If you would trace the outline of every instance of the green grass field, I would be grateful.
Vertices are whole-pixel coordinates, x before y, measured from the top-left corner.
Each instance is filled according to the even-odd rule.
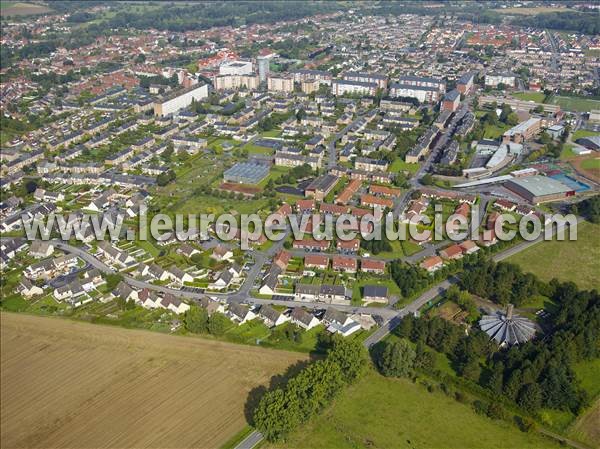
[[[496,126],[492,126],[488,124],[485,125],[484,130],[484,138],[491,139],[496,139],[503,135],[505,131],[509,129],[511,127],[509,126],[499,122],[500,123]]]
[[[572,138],[574,141],[580,138],[594,136],[599,136],[600,134],[599,132],[590,131],[586,130],[578,130],[573,133]]]
[[[559,447],[552,442],[536,434],[523,433],[513,426],[505,422],[497,421],[475,414],[469,406],[460,403],[440,392],[429,393],[424,386],[413,384],[409,380],[385,378],[374,372],[370,372],[356,384],[344,391],[322,415],[316,417],[291,435],[286,442],[266,447],[275,448],[326,448],[330,449],[347,448],[484,448],[488,449],[499,448],[507,449],[546,448]]]
[[[543,102],[545,98],[545,94],[542,92],[529,91],[527,92],[517,92],[512,94],[512,96],[520,100],[529,101],[533,101],[537,103],[541,103]]]
[[[401,158],[397,158],[391,165],[389,171],[393,173],[397,173],[401,171],[406,171],[410,173],[410,174],[414,174],[418,169],[419,165],[415,163],[407,163],[403,160]]]
[[[589,99],[577,97],[554,96],[546,101],[547,103],[556,104],[560,105],[561,108],[568,111],[588,112],[594,109],[600,109],[600,101],[596,100]]]
[[[598,276],[600,269],[600,225],[587,222],[582,222],[578,224],[577,241],[551,241],[539,243],[509,258],[508,261],[520,265],[524,271],[531,272],[544,281],[548,281],[554,278],[564,281],[574,281],[581,288],[587,289],[600,288],[600,282]]]
[[[582,168],[587,169],[596,169],[596,170],[600,169],[600,159],[586,159],[588,160],[584,160],[581,164]]]

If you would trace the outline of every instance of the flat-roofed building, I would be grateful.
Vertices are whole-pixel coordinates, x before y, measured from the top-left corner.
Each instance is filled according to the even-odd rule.
[[[559,200],[566,197],[575,195],[575,191],[570,187],[557,180],[546,176],[535,175],[518,178],[514,178],[508,181],[504,185],[505,187],[533,204],[538,204],[544,202]]]
[[[446,89],[446,84],[444,80],[428,77],[422,77],[409,75],[405,75],[400,77],[398,83],[401,84],[418,87],[430,87],[434,88],[441,93],[445,93]]]
[[[503,134],[503,142],[505,143],[512,142],[517,143],[521,143],[532,138],[540,132],[542,122],[540,118],[532,117],[525,121],[520,123],[514,127],[510,129]]]
[[[378,85],[377,83],[356,81],[334,80],[332,83],[332,93],[337,96],[349,94],[375,95]]]
[[[265,164],[246,162],[242,163],[237,163],[223,173],[224,181],[247,184],[257,184],[269,175],[269,166]]]
[[[343,76],[343,79],[347,81],[354,81],[370,83],[376,83],[379,89],[386,89],[388,84],[388,78],[386,75],[374,73],[350,72],[346,72]]]
[[[499,85],[503,85],[507,87],[514,87],[516,82],[516,75],[512,74],[487,74],[485,77],[485,86],[492,87],[498,87]]]
[[[414,98],[423,103],[431,103],[439,101],[440,97],[440,92],[437,88],[428,86],[422,86],[406,84],[395,83],[390,85],[390,97],[399,97]]]
[[[195,85],[190,88],[174,92],[167,96],[155,101],[154,106],[154,115],[160,117],[176,113],[180,110],[189,106],[193,100],[198,101],[208,97],[208,85],[204,84],[205,85]]]
[[[294,80],[292,76],[288,75],[283,75],[279,76],[273,75],[269,75],[267,82],[267,86],[269,91],[282,92],[290,92],[290,93],[294,91]]]
[[[217,90],[227,90],[245,88],[250,90],[254,90],[258,88],[259,84],[259,76],[252,74],[247,75],[219,75],[214,77],[213,80],[214,88]]]
[[[252,62],[248,61],[241,61],[228,61],[222,64],[219,68],[219,75],[245,75],[253,73],[253,67]]]

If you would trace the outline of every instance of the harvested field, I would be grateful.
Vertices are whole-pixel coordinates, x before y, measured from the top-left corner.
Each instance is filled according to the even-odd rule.
[[[187,448],[191,447],[218,448],[245,426],[244,405],[251,390],[305,357],[301,354],[236,345],[197,338],[169,336],[150,332],[129,330],[58,319],[3,313],[1,317],[1,432],[0,444],[1,448]]]
[[[16,2],[4,1],[0,3],[0,14],[3,16],[19,16],[32,15],[45,14],[52,11],[51,9],[41,4],[21,2]]]

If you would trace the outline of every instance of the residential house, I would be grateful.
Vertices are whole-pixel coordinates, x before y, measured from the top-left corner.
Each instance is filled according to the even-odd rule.
[[[337,255],[332,257],[332,268],[337,271],[343,271],[353,273],[357,272],[357,260],[351,257],[337,256]]]
[[[266,326],[270,328],[278,326],[286,322],[290,321],[290,317],[274,309],[268,305],[262,305],[259,311],[259,315],[263,320]]]
[[[377,274],[385,274],[385,262],[380,260],[362,258],[361,260],[361,264],[360,268],[362,272],[365,272]]]
[[[199,305],[204,308],[207,312],[209,317],[214,313],[220,313],[225,314],[225,306],[221,302],[213,300],[207,297],[204,297],[199,300]]]
[[[251,310],[248,306],[240,304],[234,304],[236,303],[230,305],[228,310],[228,314],[231,320],[238,323],[238,325],[241,325],[256,318],[257,315]]]
[[[331,333],[337,333],[345,337],[350,335],[360,330],[361,326],[359,323],[353,320],[346,314],[330,307],[326,311],[322,319],[323,323],[327,326],[327,330]]]
[[[314,316],[314,315],[307,312],[303,309],[299,307],[294,308],[290,316],[291,322],[306,330],[309,330],[319,325],[321,321]]]
[[[443,264],[443,259],[440,257],[436,255],[432,256],[425,259],[420,263],[420,267],[426,270],[427,272],[432,273],[436,271],[441,268],[442,268]]]
[[[329,263],[329,259],[326,255],[309,254],[304,257],[304,264],[305,268],[316,268],[324,270],[328,268]]]
[[[213,250],[213,251],[210,257],[218,261],[229,261],[233,258],[233,254],[232,250],[221,244],[218,244]]]
[[[454,244],[438,252],[443,259],[451,260],[455,260],[460,259],[463,257],[463,252],[461,247],[457,244]]]
[[[374,285],[365,285],[363,288],[363,292],[362,297],[363,301],[367,302],[388,303],[388,289],[386,286]]]
[[[54,251],[54,246],[51,242],[38,240],[34,240],[31,244],[29,252],[30,255],[35,258],[45,258],[50,256]]]
[[[43,289],[37,286],[30,281],[26,278],[21,278],[21,279],[17,288],[17,292],[23,296],[29,298],[43,294]]]

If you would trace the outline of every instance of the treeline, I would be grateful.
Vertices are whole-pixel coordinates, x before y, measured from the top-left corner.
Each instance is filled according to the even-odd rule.
[[[600,296],[597,291],[579,291],[573,282],[561,283],[555,280],[545,285],[534,278],[535,283],[540,283],[544,292],[555,305],[549,311],[543,327],[548,330],[545,336],[507,350],[497,351],[487,335],[478,329],[471,329],[467,336],[462,328],[438,317],[430,318],[416,318],[412,315],[406,316],[394,331],[395,335],[416,343],[417,349],[414,354],[404,346],[378,348],[374,358],[382,374],[409,376],[415,368],[442,378],[448,377],[439,371],[435,374],[430,360],[423,354],[425,345],[447,355],[459,376],[491,398],[500,396],[508,403],[514,403],[529,413],[534,414],[543,407],[577,413],[589,404],[589,397],[579,384],[573,370],[574,363],[600,357]],[[497,286],[492,282],[481,292],[484,297],[490,297]],[[520,280],[517,276],[510,284],[514,289]],[[468,271],[462,277],[468,276]]]
[[[274,2],[215,2],[203,3],[200,8],[197,4],[192,5],[176,6],[169,4],[160,8],[144,9],[139,12],[133,10],[127,5],[123,6],[116,15],[102,22],[106,28],[121,28],[154,29],[178,32],[208,29],[212,27],[233,26],[268,23],[298,19],[317,14],[322,14],[340,10],[340,5],[333,2],[290,2],[276,1]]]
[[[579,202],[570,206],[570,213],[584,216],[588,220],[593,223],[600,223],[600,195],[596,195]]]
[[[592,35],[600,34],[600,22],[596,11],[588,13],[571,11],[564,12],[553,12],[515,18],[512,23],[523,27],[544,28],[559,30],[563,30],[574,31],[585,34]]]
[[[344,387],[355,382],[362,374],[368,363],[368,358],[366,350],[360,342],[336,336],[332,342],[332,346],[325,359],[317,361],[309,365],[289,380],[284,387],[280,387],[266,393],[261,399],[253,414],[253,424],[268,441],[274,441],[284,438],[295,429],[318,413],[332,401],[341,391]]]

